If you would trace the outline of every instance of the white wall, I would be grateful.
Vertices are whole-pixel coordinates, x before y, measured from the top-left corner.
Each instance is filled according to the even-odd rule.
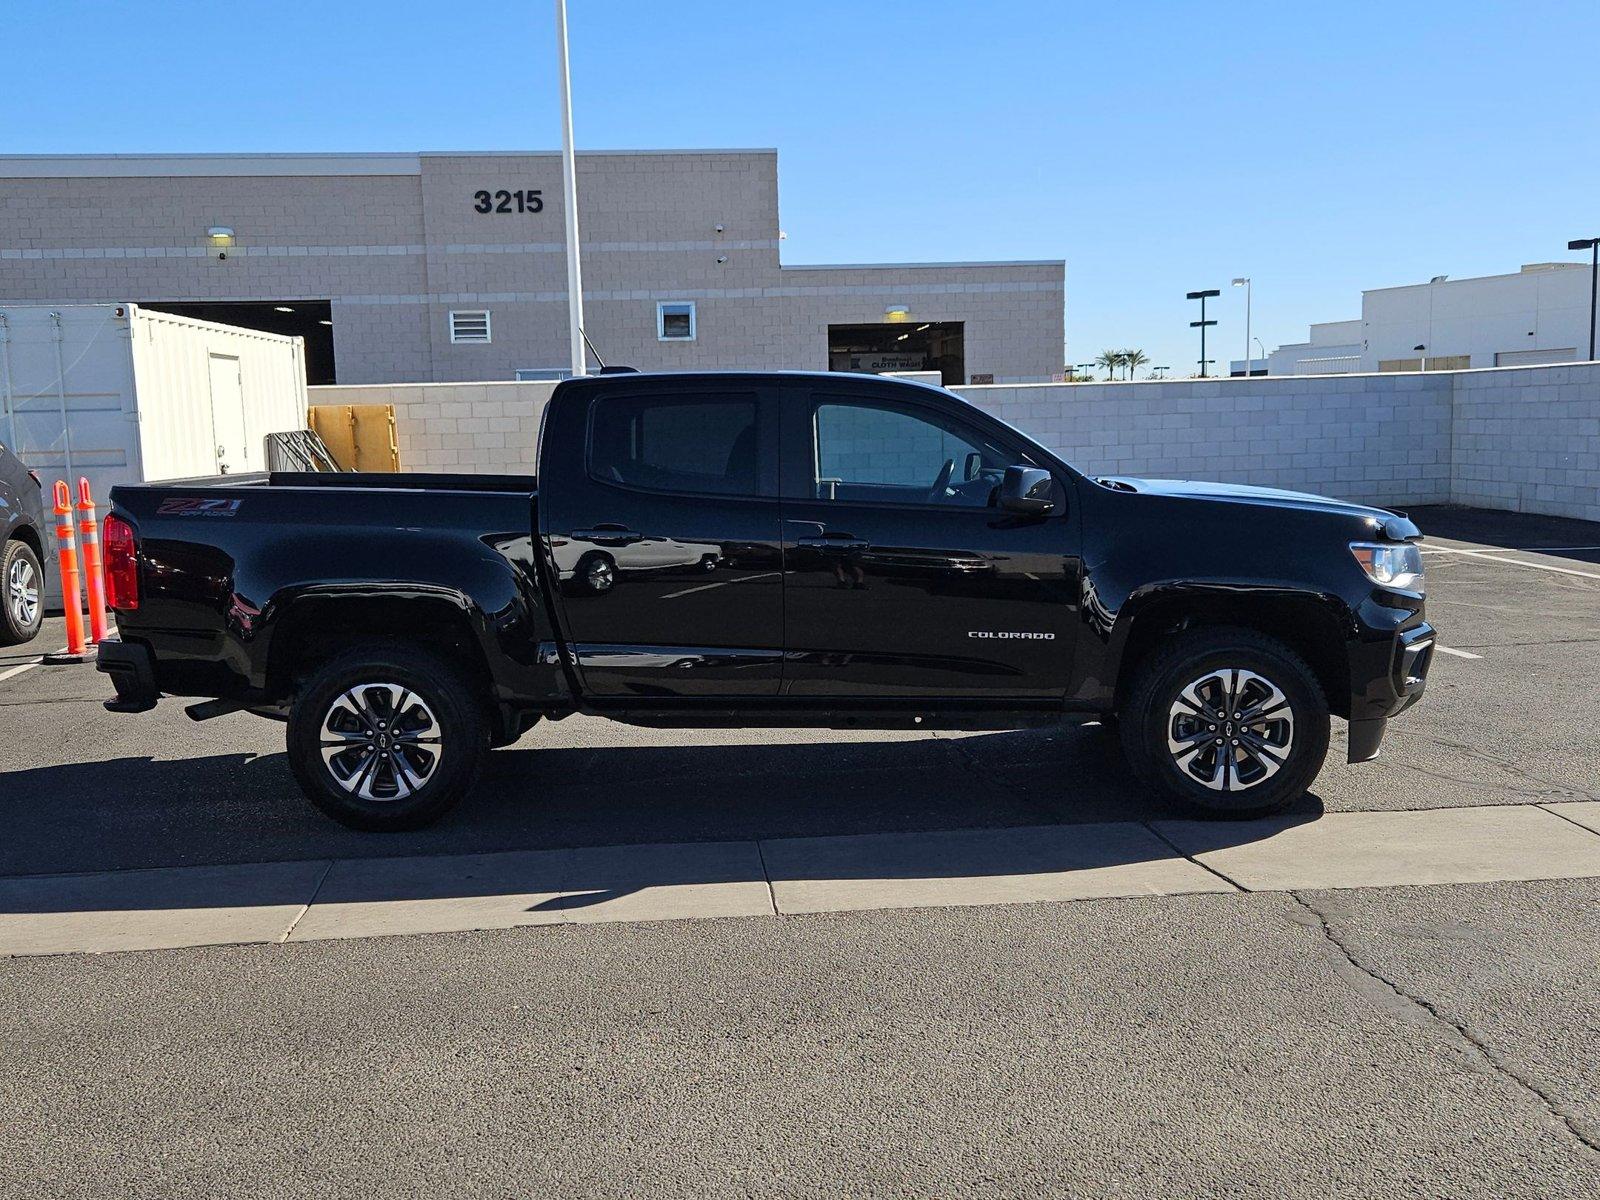
[[[313,387],[308,390],[310,404],[391,404],[395,406],[397,440],[402,470],[422,472],[533,473],[540,418],[556,383],[549,381],[520,382],[399,384]]]
[[[1087,473],[1204,479],[1319,492],[1374,503],[1448,502],[1451,488],[1451,375],[1428,375],[1339,376],[1063,385],[1027,385],[958,388],[963,397],[1028,433]]]
[[[1483,507],[1600,520],[1600,363],[1565,366],[1465,372],[1456,375],[1452,445],[1454,502]]]
[[[1377,504],[1404,505],[1452,502],[1600,520],[1600,363],[1458,372],[1125,383],[1002,385],[957,388],[964,397],[1026,432],[1090,474],[1190,477],[1309,491]],[[394,403],[405,470],[532,473],[539,418],[553,383],[491,383],[312,388],[311,403]]]
[[[971,401],[1035,436],[1076,466],[1091,473],[1202,478],[1316,492],[1364,502],[1397,505],[1449,502],[1600,521],[1600,362],[1570,365],[1449,372],[1106,384],[956,388]]]

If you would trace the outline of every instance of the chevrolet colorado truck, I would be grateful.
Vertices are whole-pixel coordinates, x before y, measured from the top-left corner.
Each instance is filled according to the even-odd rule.
[[[1349,722],[1349,761],[1374,758],[1389,720],[1420,698],[1432,654],[1417,526],[1393,512],[1300,493],[1184,481],[1088,477],[1005,423],[938,387],[868,376],[796,373],[616,373],[562,381],[543,412],[535,476],[288,473],[115,489],[103,540],[119,639],[100,646],[98,664],[116,686],[112,711],[145,712],[164,694],[204,699],[187,710],[196,720],[241,710],[286,722],[288,760],[308,799],[335,819],[366,830],[414,827],[436,819],[470,789],[490,748],[513,743],[536,722],[580,712],[656,727],[808,726],[830,728],[1013,729],[1099,714],[1142,782],[1210,816],[1253,817],[1291,804],[1319,773],[1329,745],[1331,712]]]

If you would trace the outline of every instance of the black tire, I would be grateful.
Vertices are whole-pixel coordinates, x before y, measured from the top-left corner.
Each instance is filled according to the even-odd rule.
[[[30,546],[21,540],[11,539],[0,545],[0,645],[13,645],[29,642],[38,635],[43,623],[43,598],[44,574],[38,557]],[[32,597],[31,605],[26,598],[30,593]]]
[[[1304,794],[1324,764],[1329,740],[1329,709],[1321,685],[1305,661],[1282,641],[1248,629],[1202,628],[1177,635],[1142,662],[1121,713],[1121,737],[1126,758],[1140,781],[1169,795],[1197,814],[1226,820],[1258,817],[1287,808]],[[1245,717],[1258,708],[1263,719],[1230,725],[1231,712],[1212,722],[1220,710],[1214,704],[1235,684]],[[1180,698],[1187,687],[1202,685],[1191,695],[1214,702],[1197,706]],[[1175,752],[1168,738],[1183,747]]]
[[[430,825],[461,800],[475,782],[489,747],[489,723],[478,695],[458,670],[431,654],[402,646],[375,643],[354,647],[321,667],[300,689],[289,718],[286,739],[291,769],[304,793],[322,812],[350,828],[373,831],[408,830]],[[351,746],[324,760],[324,742],[331,736]],[[361,713],[349,701],[353,695]]]

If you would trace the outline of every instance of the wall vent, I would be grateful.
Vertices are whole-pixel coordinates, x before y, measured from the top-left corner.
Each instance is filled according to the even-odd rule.
[[[450,339],[453,344],[485,344],[491,342],[491,331],[490,312],[486,310],[464,310],[449,312]]]

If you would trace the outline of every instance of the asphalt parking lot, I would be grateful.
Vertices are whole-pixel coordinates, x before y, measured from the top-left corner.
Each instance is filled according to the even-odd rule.
[[[1600,1195],[1600,870],[1583,866],[1600,796],[1600,525],[1452,509],[1423,510],[1431,611],[1442,641],[1423,704],[1393,723],[1382,759],[1347,767],[1340,738],[1305,804],[1277,826],[1232,825],[1209,857],[1184,839],[1174,811],[1130,782],[1112,741],[1091,726],[973,736],[638,730],[576,718],[539,728],[497,754],[474,796],[432,830],[376,837],[333,826],[301,800],[283,759],[281,726],[241,714],[193,725],[174,702],[137,717],[104,713],[107,686],[91,667],[29,666],[39,647],[0,655],[0,906],[16,920],[63,906],[29,901],[64,882],[152,868],[324,864],[316,888],[358,859],[453,863],[452,855],[599,853],[595,848],[756,845],[770,906],[677,922],[615,918],[608,924],[0,960],[0,1111],[0,1194],[299,1195],[334,1187],[391,1194],[733,1194]],[[1164,841],[1172,864],[1213,886],[1135,886],[1080,903],[860,902],[785,904],[778,856],[962,830],[985,845],[1100,843],[1113,828]],[[1391,887],[1305,875],[1258,887],[1242,854],[1393,815],[1469,810],[1491,822],[1527,820],[1578,851],[1549,870],[1415,877]],[[1119,859],[1054,864],[1053,877],[1134,865]],[[1058,898],[1020,890],[991,899]]]

